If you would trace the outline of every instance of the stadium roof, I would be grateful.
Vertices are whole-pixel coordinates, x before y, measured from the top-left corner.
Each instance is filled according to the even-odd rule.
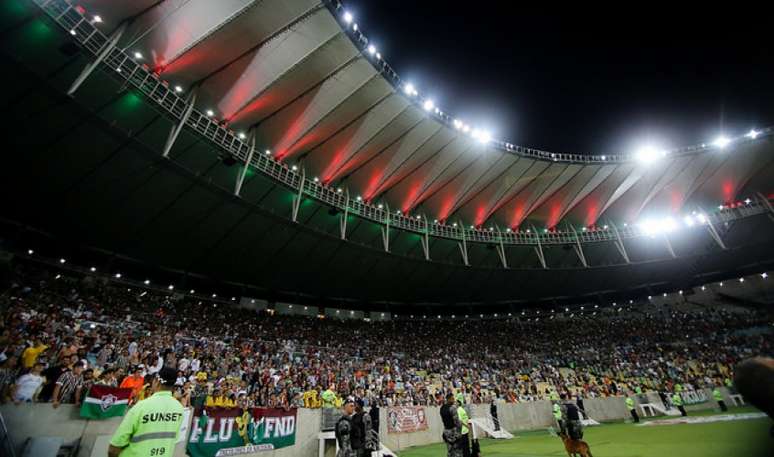
[[[401,80],[336,2],[299,0],[230,1],[86,0],[56,16],[63,29],[38,16],[32,1],[14,0],[19,10],[7,6],[4,72],[13,78],[19,93],[6,95],[27,137],[18,138],[14,167],[4,167],[4,189],[19,196],[6,217],[152,263],[277,290],[368,300],[481,302],[595,293],[612,288],[607,278],[618,277],[622,289],[669,281],[683,268],[680,257],[711,256],[680,276],[732,269],[772,260],[771,227],[760,230],[774,192],[774,159],[770,129],[729,134],[728,140],[671,151],[624,151],[619,155],[586,155],[545,152],[491,139],[433,106]],[[664,243],[645,240],[623,229],[647,219],[704,215],[721,205],[734,206],[749,196],[760,211],[717,218],[723,238],[718,244],[714,226],[698,235],[674,234]],[[560,230],[553,249],[545,248],[533,232]],[[619,234],[607,231],[608,223],[634,239],[626,249]],[[67,3],[57,0],[47,3],[49,17],[53,8]],[[97,59],[94,72],[82,71]],[[60,96],[69,90],[75,99]],[[408,299],[400,289],[413,291]]]

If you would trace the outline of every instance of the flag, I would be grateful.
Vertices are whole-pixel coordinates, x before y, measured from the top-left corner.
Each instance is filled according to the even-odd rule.
[[[132,388],[120,388],[98,385],[94,385],[89,390],[82,404],[80,416],[89,419],[103,419],[111,417],[122,416],[127,410],[129,398],[132,392]]]

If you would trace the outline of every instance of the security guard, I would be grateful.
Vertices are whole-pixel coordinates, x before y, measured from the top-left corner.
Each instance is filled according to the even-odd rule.
[[[558,402],[555,402],[552,407],[553,415],[556,422],[557,427],[559,436],[565,434],[565,430],[564,423],[562,419],[562,413],[561,408]]]
[[[640,420],[637,412],[635,407],[635,403],[633,399],[632,399],[631,396],[627,397],[625,401],[627,409],[629,410],[633,420],[635,423],[639,423]]]
[[[722,394],[718,387],[715,387],[712,393],[715,400],[720,408],[722,412],[724,412],[728,411],[728,409],[726,405]]]
[[[464,407],[464,397],[461,392],[457,394],[457,404],[458,402],[457,412],[458,418],[461,425],[461,437],[459,438],[458,445],[462,452],[463,457],[471,457],[471,452],[469,436],[469,428],[470,422],[468,414]]]
[[[683,402],[681,397],[679,393],[675,391],[671,398],[672,402],[672,403],[680,412],[683,417],[687,416],[687,413],[683,405]]]
[[[175,445],[183,418],[184,409],[181,403],[172,396],[172,392],[176,379],[176,371],[169,367],[164,367],[152,382],[151,388],[155,393],[146,399],[139,402],[129,410],[111,439],[108,453],[109,457],[144,457],[173,456]]]

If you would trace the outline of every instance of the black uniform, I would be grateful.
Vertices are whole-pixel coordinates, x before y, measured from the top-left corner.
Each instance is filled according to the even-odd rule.
[[[455,404],[449,405],[448,404],[441,407],[440,412],[444,428],[442,437],[447,446],[447,457],[463,457],[463,450],[460,444],[462,426],[457,413],[457,407]]]
[[[563,405],[565,410],[565,421],[568,435],[573,439],[578,440],[582,439],[583,433],[579,410],[576,404],[569,401]]]
[[[338,421],[335,428],[335,435],[339,449],[335,457],[357,457],[351,445],[352,423],[350,416],[343,415]]]
[[[496,431],[500,430],[500,426],[499,421],[497,407],[494,401],[493,400],[490,406],[490,413],[492,417],[494,426],[494,430]]]

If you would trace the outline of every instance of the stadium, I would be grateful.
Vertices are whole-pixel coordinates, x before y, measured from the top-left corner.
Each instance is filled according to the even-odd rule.
[[[322,456],[617,456],[765,456],[773,453],[774,311],[774,128],[763,118],[742,130],[720,129],[690,145],[645,144],[611,153],[554,153],[498,139],[487,127],[446,111],[429,86],[402,76],[350,7],[336,0],[7,0],[0,8],[0,53],[6,83],[1,98],[9,118],[0,177],[3,198],[0,232],[0,454],[11,456],[217,455]],[[167,407],[139,416],[171,393]]]

